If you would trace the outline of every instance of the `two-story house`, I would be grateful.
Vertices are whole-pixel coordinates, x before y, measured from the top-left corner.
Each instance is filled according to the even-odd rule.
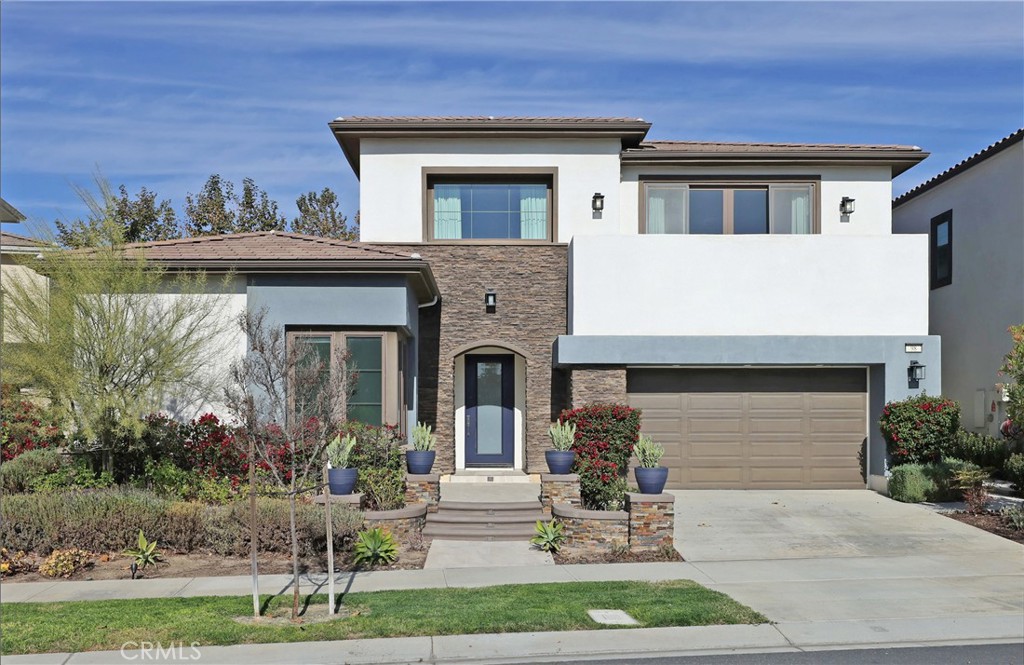
[[[885,475],[885,448],[875,425],[885,401],[940,389],[939,338],[928,334],[927,237],[891,234],[891,179],[927,156],[917,147],[644,141],[651,124],[632,118],[350,117],[329,124],[360,183],[361,243],[350,244],[285,234],[240,235],[149,244],[145,254],[168,265],[237,270],[237,307],[263,307],[294,336],[310,337],[327,348],[348,348],[361,370],[353,416],[373,422],[432,423],[439,439],[436,470],[457,475],[473,468],[543,472],[548,428],[561,409],[590,402],[627,403],[643,409],[643,429],[666,446],[671,488],[862,488]]]

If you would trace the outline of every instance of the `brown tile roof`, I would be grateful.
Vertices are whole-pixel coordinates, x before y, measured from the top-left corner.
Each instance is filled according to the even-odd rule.
[[[856,151],[873,151],[884,152],[895,151],[920,151],[920,147],[903,145],[851,144],[795,143],[759,142],[725,142],[656,140],[658,141],[643,141],[638,148],[626,151],[628,152],[657,151],[711,153],[771,153]]]
[[[644,122],[642,118],[618,117],[558,117],[552,116],[546,117],[524,116],[349,116],[336,118],[334,122],[347,124],[352,123],[368,123],[381,124],[385,123],[402,124],[420,123],[425,124],[456,123],[477,123],[532,124],[561,124],[570,125],[598,123],[615,124]]]
[[[172,263],[177,262],[265,262],[279,265],[291,262],[354,261],[405,261],[416,260],[411,255],[383,250],[359,243],[286,232],[255,232],[196,237],[171,240],[129,244],[125,249],[130,253],[140,252],[147,260]]]
[[[47,245],[45,241],[4,231],[0,231],[0,246],[9,247],[43,247]]]
[[[908,191],[893,200],[893,208],[899,206],[935,187],[994,155],[1024,140],[1024,128],[1021,128],[942,172]]]
[[[16,223],[25,220],[25,215],[10,204],[1,197],[0,198],[0,222],[5,223],[11,222]]]

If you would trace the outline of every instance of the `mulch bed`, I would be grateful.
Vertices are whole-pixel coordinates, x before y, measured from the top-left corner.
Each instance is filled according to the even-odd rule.
[[[1012,541],[1024,544],[1024,531],[1015,530],[1008,526],[1002,516],[996,512],[971,513],[959,511],[943,514],[951,518],[997,535]]]
[[[555,554],[553,558],[556,564],[583,564],[616,563],[635,563],[658,562],[683,561],[683,556],[673,549],[671,553],[653,552],[595,553],[579,554],[560,552]]]

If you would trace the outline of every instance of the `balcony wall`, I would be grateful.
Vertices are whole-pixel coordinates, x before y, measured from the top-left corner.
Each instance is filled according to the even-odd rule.
[[[577,236],[570,245],[569,326],[571,335],[926,335],[928,331],[928,238],[923,235],[869,236],[732,236],[642,235],[638,236]]]

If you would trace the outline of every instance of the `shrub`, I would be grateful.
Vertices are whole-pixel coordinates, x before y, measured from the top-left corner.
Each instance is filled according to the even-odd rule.
[[[1003,508],[1000,514],[1007,527],[1016,531],[1024,531],[1024,508],[1017,506]]]
[[[23,550],[11,551],[4,547],[0,547],[0,579],[23,572],[27,572],[31,570],[32,566],[31,562],[27,554]]]
[[[209,477],[223,477],[239,479],[248,471],[247,460],[236,440],[236,428],[220,421],[216,414],[206,413],[182,427],[182,459],[174,459],[175,463],[182,468],[196,471]]]
[[[359,471],[357,490],[363,492],[367,510],[391,510],[403,507],[405,503],[404,493],[405,489],[403,472],[388,468],[367,468]]]
[[[184,501],[196,501],[213,504],[225,504],[237,499],[246,493],[242,483],[226,478],[212,478],[196,472],[182,469],[169,460],[157,462],[149,460],[146,465],[144,474],[136,483],[139,487],[151,490],[161,497]]]
[[[886,439],[888,451],[894,464],[937,462],[951,445],[960,425],[960,407],[956,402],[942,397],[934,397],[923,394],[905,400],[886,403],[879,424],[882,435]]]
[[[345,425],[341,433],[343,435],[350,434],[356,437],[356,442],[349,459],[349,466],[362,470],[372,468],[392,469],[398,471],[402,471],[402,459],[401,454],[405,441],[400,432],[396,427],[389,425],[377,427],[349,420]]]
[[[1011,482],[1015,491],[1019,495],[1024,496],[1024,454],[1018,453],[1014,453],[1007,460],[1003,468],[1003,476],[1007,481]]]
[[[87,551],[79,548],[55,549],[39,567],[40,574],[49,577],[56,577],[69,578],[75,573],[93,565],[93,554]]]
[[[561,412],[559,423],[575,425],[576,432],[573,450],[577,453],[573,471],[580,475],[582,503],[586,508],[599,510],[617,510],[623,502],[626,483],[624,476],[628,469],[628,463],[639,435],[641,411],[623,405],[594,405]]]
[[[397,546],[391,533],[379,527],[375,527],[358,533],[354,548],[354,559],[356,563],[366,564],[371,566],[392,564],[398,557]]]
[[[556,521],[545,522],[538,520],[535,526],[535,535],[530,542],[541,550],[554,553],[558,552],[565,538],[563,525]]]
[[[249,526],[249,506],[247,501],[239,501],[226,506],[207,508],[206,546],[218,555],[247,556],[249,552],[250,533]],[[288,500],[260,497],[257,501],[257,538],[259,551],[291,554]],[[323,509],[316,505],[299,504],[296,516],[296,524],[301,555],[321,556],[326,549],[326,533]],[[348,547],[357,531],[362,527],[363,519],[360,513],[336,505],[332,510],[332,531],[335,547],[340,550]]]
[[[1007,441],[983,434],[966,431],[961,429],[955,435],[945,453],[946,456],[962,459],[973,463],[983,468],[1001,470],[1010,454],[1010,449]]]
[[[1003,430],[1005,436],[1019,443],[1024,441],[1024,324],[1008,327],[1013,343],[1011,351],[1004,357],[1004,363],[1000,371],[1008,376],[1009,380],[1005,387],[1008,396],[1007,411],[1007,421]]]
[[[966,503],[967,511],[971,513],[983,513],[988,503],[988,495],[983,483],[989,478],[988,473],[972,464],[973,468],[962,468],[953,472],[953,486],[960,490]]]
[[[928,497],[934,494],[936,490],[935,484],[925,473],[922,464],[905,464],[893,468],[888,483],[888,492],[890,497],[897,501],[908,503],[918,503],[928,500]]]
[[[5,390],[0,403],[0,429],[2,445],[0,449],[0,461],[7,462],[28,451],[44,448],[55,448],[64,445],[65,439],[55,417],[48,409],[28,401],[18,399],[16,394]]]
[[[97,473],[83,460],[79,458],[68,464],[63,465],[51,473],[39,477],[32,482],[29,489],[34,492],[54,492],[71,489],[100,489],[112,487],[115,481],[113,475],[107,471]]]
[[[51,449],[34,449],[23,453],[8,461],[0,464],[0,491],[7,493],[15,493],[29,491],[32,486],[43,477],[59,470],[64,463],[63,456],[58,451]]]

